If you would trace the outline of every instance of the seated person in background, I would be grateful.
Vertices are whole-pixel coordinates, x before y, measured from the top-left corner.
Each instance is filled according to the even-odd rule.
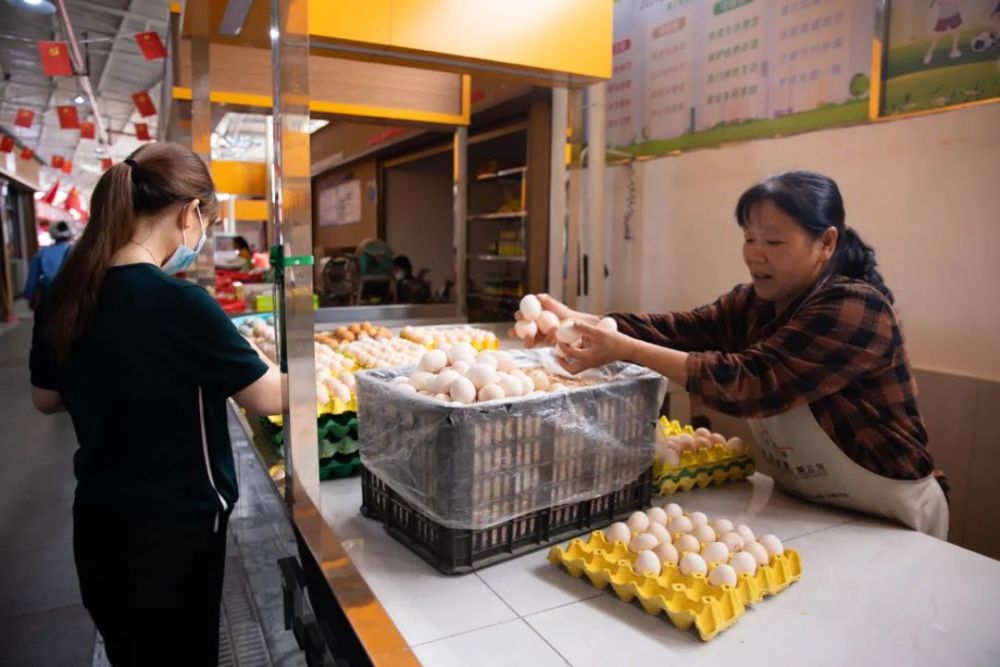
[[[247,240],[242,236],[236,236],[233,240],[235,249],[238,255],[244,262],[243,270],[251,270],[253,263],[253,252]]]
[[[407,256],[399,255],[393,259],[393,277],[396,283],[396,300],[400,303],[428,303],[431,298],[431,285],[424,277],[424,271],[420,277],[414,277],[411,263]]]

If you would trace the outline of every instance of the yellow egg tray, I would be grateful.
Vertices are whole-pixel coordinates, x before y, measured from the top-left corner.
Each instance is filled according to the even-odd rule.
[[[678,466],[671,466],[661,461],[654,461],[653,470],[653,491],[661,496],[669,496],[681,491],[689,491],[696,487],[705,488],[713,484],[718,485],[743,479],[754,473],[754,463],[751,453],[736,454],[720,443],[708,448],[701,448],[695,451],[682,452]],[[682,427],[678,421],[671,421],[661,416],[657,429],[657,438],[662,438],[684,434],[694,435],[694,429],[689,425]]]
[[[331,399],[326,405],[317,404],[317,418],[325,414],[331,414],[336,415],[348,412],[357,413],[357,398],[356,394],[352,392],[350,401],[345,403],[335,398]],[[279,426],[283,425],[283,415],[275,415],[266,417],[272,423]]]
[[[702,640],[707,642],[739,620],[749,607],[783,590],[802,576],[802,567],[798,552],[787,548],[783,555],[771,557],[770,565],[759,567],[754,575],[740,574],[736,587],[716,587],[709,584],[703,575],[683,575],[676,565],[665,564],[659,576],[637,574],[633,568],[635,557],[622,542],[608,543],[602,531],[593,531],[586,543],[581,539],[572,540],[566,549],[556,545],[549,551],[548,560],[578,578],[585,576],[599,590],[610,588],[625,603],[636,600],[647,613],[656,616],[662,611],[679,630],[686,631],[694,626]]]
[[[498,338],[494,337],[492,341],[477,343],[473,342],[469,343],[475,350],[479,352],[487,350],[496,350],[500,348],[500,342]],[[436,349],[437,345],[434,341],[426,343],[422,342],[415,337],[405,333],[401,333],[399,337],[423,346],[428,350]]]

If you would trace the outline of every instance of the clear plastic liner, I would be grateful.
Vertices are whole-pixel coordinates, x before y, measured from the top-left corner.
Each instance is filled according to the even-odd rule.
[[[439,400],[401,391],[390,380],[416,371],[414,367],[366,371],[358,374],[358,411],[361,460],[367,468],[426,516],[449,529],[483,529],[538,510],[585,501],[623,488],[652,466],[658,414],[666,391],[666,379],[642,367],[617,362],[567,379],[567,383],[584,385],[541,396],[510,398],[470,405],[447,404]],[[541,367],[551,374],[565,375],[548,349],[512,352],[520,368]]]

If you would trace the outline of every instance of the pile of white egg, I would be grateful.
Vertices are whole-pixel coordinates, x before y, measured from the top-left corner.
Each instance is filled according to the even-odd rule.
[[[709,584],[718,587],[735,587],[740,574],[754,575],[758,567],[768,565],[772,557],[784,554],[784,548],[778,537],[768,534],[758,539],[747,525],[734,525],[730,520],[723,518],[710,521],[703,512],[685,513],[679,505],[672,503],[663,508],[653,507],[646,512],[638,511],[633,513],[626,522],[615,522],[604,533],[609,543],[622,542],[635,554],[634,571],[645,576],[659,576],[665,567],[679,567],[681,574],[706,576]]]
[[[424,347],[411,341],[400,338],[384,339],[364,338],[345,345],[343,349],[356,359],[363,367],[370,369],[390,368],[415,364],[426,351]]]
[[[495,347],[498,341],[496,335],[491,332],[486,331],[469,326],[438,328],[430,327],[416,327],[406,326],[400,332],[401,337],[428,347],[442,348],[461,343],[469,343],[478,349]]]
[[[251,317],[244,321],[238,328],[239,333],[245,337],[253,341],[260,349],[272,362],[276,362],[276,352],[275,333],[273,327],[263,319],[258,317]]]
[[[550,311],[543,310],[542,303],[537,296],[530,294],[522,298],[519,308],[520,319],[516,321],[514,328],[515,335],[521,340],[534,339],[537,335],[548,336],[554,329],[556,338],[559,342],[573,346],[580,344],[582,336],[575,328],[575,322],[571,319],[560,320],[556,314]],[[611,331],[617,331],[617,323],[613,318],[605,317],[598,322],[598,327]]]
[[[316,382],[317,404],[326,405],[331,399],[335,398],[345,404],[350,402],[352,394],[356,386],[356,381],[353,374],[355,367],[353,360],[335,351],[324,343],[314,343],[316,367],[315,376]]]
[[[705,428],[698,428],[693,435],[687,433],[659,438],[656,444],[656,459],[659,463],[674,467],[679,466],[681,455],[686,451],[697,451],[701,449],[711,449],[717,445],[721,445],[734,454],[743,454],[748,450],[742,438],[734,437],[727,439],[719,433],[715,433]]]
[[[418,370],[409,376],[398,376],[392,382],[395,388],[402,392],[418,394],[445,402],[465,405],[496,400],[543,395],[547,393],[563,391],[567,388],[559,379],[549,375],[539,368],[520,369],[511,355],[499,350],[476,351],[468,342],[454,344],[447,350],[437,349],[426,352],[420,359]]]

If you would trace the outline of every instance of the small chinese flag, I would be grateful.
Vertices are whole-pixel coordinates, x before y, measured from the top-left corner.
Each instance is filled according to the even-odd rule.
[[[66,158],[62,164],[61,168],[64,173],[68,174],[72,173],[73,165],[72,161]]]
[[[60,128],[63,129],[80,129],[80,123],[76,107],[72,105],[56,106]]]
[[[95,139],[95,123],[87,121],[80,122],[81,139]]]
[[[32,125],[34,116],[34,112],[28,109],[23,108],[19,108],[16,113],[14,124],[21,127],[30,128]]]
[[[65,160],[64,156],[58,155],[53,155],[51,159],[51,168],[59,169],[63,167]]]
[[[102,171],[106,171],[113,166],[112,158],[108,157],[101,158],[101,165]]]
[[[67,194],[66,198],[63,203],[63,207],[68,211],[75,210],[82,213],[84,212],[81,203],[79,192],[74,185]]]
[[[145,141],[149,141],[151,138],[149,130],[148,124],[144,123],[135,123],[135,135],[138,140]]]
[[[39,41],[37,45],[44,74],[49,77],[64,76],[73,76],[74,74],[68,51],[68,45],[64,42]]]
[[[137,109],[142,117],[146,117],[156,115],[156,109],[147,91],[133,93],[132,98]]]
[[[59,192],[60,181],[58,179],[55,183],[50,189],[43,197],[41,201],[51,205],[53,204]]]
[[[166,50],[157,32],[150,32],[136,33],[135,39],[146,60],[152,60],[165,58],[167,54]]]
[[[15,143],[13,138],[9,136],[4,136],[0,141],[0,152],[6,153],[10,153],[14,150]]]
[[[30,160],[34,157],[34,153],[32,149],[26,147],[21,150],[20,157],[23,160]]]

